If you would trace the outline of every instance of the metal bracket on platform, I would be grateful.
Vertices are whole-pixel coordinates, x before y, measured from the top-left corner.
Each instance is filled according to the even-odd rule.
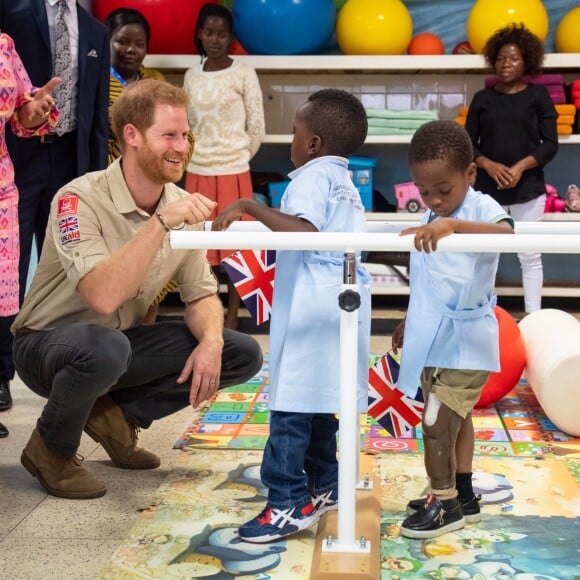
[[[365,474],[364,478],[360,480],[359,481],[356,486],[356,490],[371,491],[373,488],[373,483],[371,479],[368,474]]]
[[[363,554],[371,552],[371,542],[365,536],[361,536],[360,541],[355,541],[349,544],[342,544],[336,541],[330,534],[323,543],[321,548],[323,552],[340,552],[359,553]]]

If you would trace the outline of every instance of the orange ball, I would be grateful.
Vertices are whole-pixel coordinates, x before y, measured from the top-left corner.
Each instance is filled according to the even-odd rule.
[[[410,55],[440,55],[444,54],[444,45],[441,39],[437,35],[425,32],[427,33],[420,33],[413,37],[407,49],[407,53]]]
[[[479,399],[475,407],[480,408],[486,407],[498,401],[510,392],[518,383],[526,364],[526,356],[525,343],[518,324],[511,315],[499,306],[494,306],[494,313],[498,321],[499,331],[499,347],[500,371],[491,374],[483,388]]]

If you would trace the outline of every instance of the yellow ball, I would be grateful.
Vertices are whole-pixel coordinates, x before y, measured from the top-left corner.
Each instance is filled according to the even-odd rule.
[[[580,7],[576,7],[566,14],[559,23],[556,31],[555,42],[557,52],[564,53],[575,53],[580,52]]]
[[[482,53],[488,39],[498,30],[512,23],[522,24],[544,42],[548,32],[548,15],[545,8],[540,0],[477,0],[470,12],[467,22],[467,38],[475,53]]]
[[[338,14],[336,28],[337,43],[344,54],[386,54],[397,55],[404,54],[412,38],[413,28],[411,15],[401,0],[347,0]]]

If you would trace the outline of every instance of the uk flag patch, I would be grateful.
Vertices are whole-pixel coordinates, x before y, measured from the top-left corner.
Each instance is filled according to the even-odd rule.
[[[78,195],[68,193],[59,198],[57,208],[57,213],[58,227],[61,245],[63,245],[80,240],[79,220],[77,211],[78,207]]]

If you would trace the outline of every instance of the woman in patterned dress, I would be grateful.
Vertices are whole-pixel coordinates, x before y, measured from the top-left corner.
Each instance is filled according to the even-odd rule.
[[[13,41],[8,35],[0,33],[0,317],[14,316],[19,311],[19,237],[18,214],[18,191],[14,182],[14,170],[7,148],[5,138],[5,126],[9,122],[14,133],[20,137],[32,137],[48,133],[58,119],[58,112],[54,105],[54,101],[50,93],[60,83],[60,79],[53,78],[42,88],[34,89],[15,49]],[[7,397],[2,403],[0,410],[8,410],[12,405],[11,398]],[[0,422],[0,437],[6,437],[9,431]]]

